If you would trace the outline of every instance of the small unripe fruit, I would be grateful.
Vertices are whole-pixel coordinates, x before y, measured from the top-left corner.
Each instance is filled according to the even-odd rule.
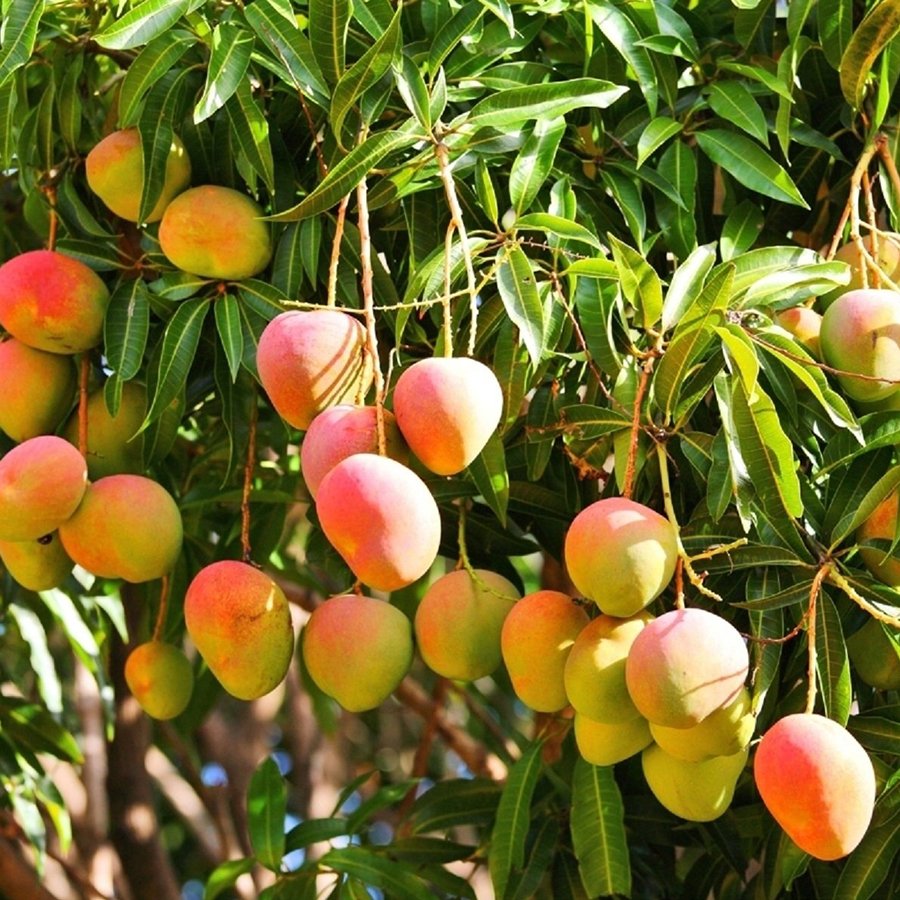
[[[172,496],[158,483],[143,476],[123,474],[104,477],[89,485],[76,512],[60,526],[60,537],[67,552],[76,563],[95,575],[138,583],[162,577],[171,571],[181,552],[183,531],[180,511]]]
[[[324,477],[317,493],[316,508],[322,529],[330,542],[360,581],[378,590],[390,591],[409,585],[427,572],[437,556],[440,541],[441,523],[438,508],[426,485],[415,473],[395,460],[373,454],[356,454],[343,460]]]
[[[31,541],[17,542],[0,541],[0,559],[12,578],[28,590],[37,591],[49,590],[62,584],[72,571],[74,564],[65,551],[56,532]]]
[[[593,765],[602,766],[609,766],[623,761],[638,753],[652,743],[652,738],[647,721],[641,717],[613,724],[592,720],[577,712],[574,718],[574,731],[577,748],[584,759]]]
[[[851,374],[842,374],[837,377],[845,393],[852,399],[869,402],[883,399],[897,391],[900,386],[900,294],[890,290],[876,289],[860,289],[843,294],[828,307],[821,323],[820,344],[825,362],[834,369],[869,377],[860,379]]]
[[[675,609],[651,621],[636,637],[629,652],[625,669],[627,689],[636,707],[651,723],[676,728],[688,728],[697,724],[716,710],[731,703],[740,693],[748,674],[749,656],[743,637],[731,624],[719,616],[698,608]]]
[[[415,633],[420,654],[428,667],[447,678],[469,681],[491,674],[501,663],[501,633],[504,621],[519,596],[516,587],[500,574],[480,569],[474,570],[474,578],[464,569],[458,569],[443,576],[433,583],[422,598],[415,614]]]
[[[260,338],[257,354],[257,365],[261,382],[278,414],[291,425],[301,430],[307,429],[318,414],[330,406],[361,402],[373,379],[373,369],[367,349],[366,331],[362,323],[347,313],[333,308],[309,311],[292,311],[280,314],[267,325]]]
[[[821,352],[819,336],[821,330],[822,316],[810,308],[803,306],[796,306],[782,311],[776,314],[775,321],[787,331],[817,359],[821,357]]]
[[[358,453],[378,453],[377,412],[376,407],[341,404],[324,410],[310,424],[301,444],[301,467],[305,483],[312,497],[316,497],[319,485],[327,473],[345,458]],[[405,465],[408,461],[408,451],[392,413],[384,409],[385,449],[387,456]]]
[[[595,601],[604,614],[623,618],[636,614],[660,595],[673,577],[678,556],[676,532],[667,519],[643,505],[622,497],[598,500],[580,512],[572,522],[565,540],[565,561],[570,576],[577,589],[586,597]]]
[[[84,496],[87,483],[87,468],[83,458],[76,448],[61,438],[54,436],[37,436],[16,446],[0,459],[0,541],[26,541],[35,540],[54,531],[72,516]]]
[[[350,594],[331,597],[314,610],[303,632],[302,643],[303,657],[310,675],[319,688],[350,712],[360,712],[377,707],[388,698],[409,670],[413,655],[412,629],[409,620],[400,610],[384,601]]]
[[[847,855],[860,843],[868,827],[873,813],[876,790],[875,772],[867,753],[854,737],[838,723],[816,714],[799,713],[787,716],[776,722],[763,736],[757,749],[754,764],[754,777],[762,800],[776,821],[801,850],[820,860],[835,860]]]
[[[131,222],[138,222],[143,182],[143,156],[140,135],[136,127],[111,132],[90,150],[85,160],[85,169],[88,186],[114,214]],[[159,197],[144,221],[148,223],[158,221],[173,198],[189,185],[191,172],[190,160],[180,139],[176,136],[173,140],[166,159],[164,180]]]
[[[0,342],[0,385],[15,385],[15,389],[4,390],[0,396],[0,429],[16,442],[21,442],[33,437],[54,432],[68,411],[74,398],[77,380],[75,368],[69,357],[35,349],[15,339]]]
[[[566,661],[578,635],[588,624],[588,614],[567,594],[550,590],[542,590],[525,596],[513,605],[504,621],[501,633],[501,646],[502,654],[514,691],[521,701],[537,712],[552,712],[563,709],[568,703],[564,682]]]
[[[176,717],[186,708],[191,696],[193,687],[193,673],[190,662],[180,649],[171,644],[156,640],[152,640],[136,647],[129,655],[125,663],[124,676],[129,689],[144,711],[154,719],[167,720]]]
[[[869,619],[864,626],[846,640],[849,659],[860,679],[866,684],[880,690],[900,690],[900,647],[896,633],[893,640],[886,631],[887,626],[874,619]]]
[[[59,354],[72,354],[93,348],[100,343],[104,318],[109,299],[109,293],[104,283],[95,272],[79,261],[56,251],[36,250],[17,255],[0,266],[0,323],[12,336],[33,348]]]
[[[213,185],[204,185],[186,190],[173,199],[166,207],[159,226],[159,238],[162,251],[172,264],[181,270],[206,278],[229,281],[246,279],[261,272],[269,263],[273,250],[269,224],[261,219],[265,214],[261,207],[248,196],[232,189]]]
[[[872,540],[883,540],[893,543],[897,527],[898,509],[898,492],[893,490],[876,508],[857,530],[856,539],[859,544]],[[893,587],[900,587],[900,560],[878,548],[862,546],[859,552],[864,565],[874,577]]]
[[[288,602],[279,586],[267,574],[246,563],[227,560],[213,563],[200,570],[189,585],[184,602],[185,623],[191,639],[212,673],[228,693],[240,699],[253,700],[270,692],[284,679],[293,654],[294,638]]]

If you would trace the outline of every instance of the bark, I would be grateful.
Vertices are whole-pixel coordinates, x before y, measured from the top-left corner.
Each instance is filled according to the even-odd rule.
[[[57,898],[42,886],[36,873],[23,856],[16,842],[0,835],[0,897],[4,900],[57,900]]]

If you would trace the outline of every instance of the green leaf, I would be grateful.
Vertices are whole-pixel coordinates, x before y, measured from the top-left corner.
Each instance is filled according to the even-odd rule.
[[[631,895],[632,879],[624,819],[624,809],[621,794],[615,780],[613,767],[600,767],[591,765],[579,757],[575,763],[572,787],[571,829],[573,845],[582,881],[589,896]]]
[[[869,751],[876,753],[888,753],[896,756],[900,742],[900,722],[884,716],[878,716],[868,713],[851,716],[846,726],[852,735]]]
[[[289,853],[295,850],[307,847],[311,844],[329,841],[335,838],[344,836],[348,834],[348,824],[346,819],[333,817],[304,820],[287,832],[285,839],[285,853]]]
[[[77,146],[80,138],[84,115],[80,84],[83,69],[84,57],[79,55],[72,59],[62,78],[56,99],[60,134],[68,147],[74,150]]]
[[[17,128],[17,117],[18,98],[16,79],[8,79],[0,85],[0,164],[5,169],[10,168],[15,152],[15,140]],[[18,110],[18,115],[21,116],[21,110]]]
[[[101,46],[108,49],[123,50],[131,49],[146,44],[168,30],[183,16],[202,5],[202,0],[143,0],[122,16],[93,36],[94,40]]]
[[[156,379],[156,391],[141,430],[145,430],[169,405],[183,390],[197,350],[204,321],[210,307],[210,301],[205,297],[183,301],[167,325],[163,336]]]
[[[706,277],[715,261],[716,255],[713,245],[703,245],[695,249],[678,267],[672,275],[663,303],[661,330],[666,332],[679,323],[686,311],[690,309],[703,290]]]
[[[424,131],[430,133],[433,125],[431,110],[431,99],[426,85],[418,66],[411,56],[402,52],[399,57],[399,64],[394,62],[394,75],[398,91],[407,107],[413,114]]]
[[[816,604],[816,632],[815,637],[817,682],[826,716],[845,726],[849,718],[852,699],[852,690],[849,664],[839,615],[835,606],[830,597],[821,591]]]
[[[609,235],[610,244],[619,275],[622,292],[629,303],[639,312],[644,329],[653,329],[661,318],[663,305],[662,284],[656,272],[638,252],[613,236]]]
[[[242,83],[247,72],[254,43],[253,34],[230,22],[222,22],[216,25],[211,37],[211,50],[204,89],[193,111],[193,121],[197,125],[209,118],[226,103]]]
[[[768,128],[763,110],[750,90],[743,82],[731,80],[715,82],[711,85],[709,95],[709,104],[717,115],[741,129],[764,145],[768,143]]]
[[[544,311],[530,261],[519,245],[511,244],[498,251],[497,286],[510,320],[518,327],[521,339],[528,351],[534,366],[538,365],[543,354],[545,334]]]
[[[135,124],[139,115],[142,101],[151,88],[181,59],[195,40],[194,36],[185,30],[173,29],[160,34],[144,47],[128,68],[120,88],[118,104],[118,116],[120,126],[125,127]]]
[[[718,129],[709,129],[695,132],[695,137],[700,148],[710,159],[742,184],[754,191],[780,201],[808,208],[806,201],[786,171],[755,142],[740,134]]]
[[[499,208],[495,188],[486,162],[483,156],[479,156],[477,160],[474,174],[475,180],[475,188],[478,199],[485,214],[492,223],[499,224]]]
[[[251,167],[262,179],[271,194],[275,187],[275,168],[269,134],[269,126],[264,112],[253,96],[251,85],[248,80],[242,80],[224,108],[237,146]]]
[[[104,323],[104,351],[109,367],[123,381],[128,381],[136,375],[142,363],[148,335],[150,318],[149,293],[145,282],[140,278],[129,281],[120,282],[111,295]]]
[[[519,153],[512,164],[509,181],[510,200],[519,215],[531,205],[551,172],[561,140],[566,128],[565,118],[543,119],[537,121],[532,132],[525,140]]]
[[[351,9],[351,0],[309,0],[308,21],[309,39],[313,54],[327,82],[332,85],[338,82],[344,71],[347,32],[349,25]]]
[[[238,299],[234,294],[226,294],[215,301],[215,320],[222,348],[225,353],[232,381],[236,381],[243,355],[244,339]]]
[[[360,879],[364,884],[381,889],[388,897],[401,897],[410,900],[433,900],[434,895],[421,880],[394,861],[386,858],[369,848],[358,846],[352,846],[345,849],[331,850],[318,861],[320,866]]]
[[[34,51],[39,23],[45,9],[45,0],[11,0],[9,4],[4,4],[2,39],[0,46],[0,86],[4,85],[14,72],[29,61]]]
[[[39,616],[32,609],[9,602],[7,609],[28,649],[30,665],[36,676],[41,697],[50,713],[59,716],[63,714],[63,692],[53,653],[51,652],[45,627]],[[57,534],[52,540],[59,539]]]
[[[274,759],[268,756],[257,768],[250,780],[247,798],[247,826],[252,848],[259,862],[274,872],[279,871],[285,848],[285,818],[287,798],[285,782]]]
[[[723,261],[728,261],[748,251],[756,240],[764,224],[764,216],[758,205],[749,200],[745,200],[738,204],[729,214],[722,228],[719,243],[719,249]]]
[[[507,520],[507,508],[509,497],[509,475],[507,471],[504,447],[501,437],[497,432],[493,432],[487,443],[479,455],[470,463],[468,470],[481,495],[496,515],[501,524],[506,528]]]
[[[896,814],[880,825],[870,828],[844,865],[833,896],[848,900],[864,900],[879,896],[878,893],[900,853],[900,817]]]
[[[253,870],[256,864],[254,856],[236,859],[228,860],[218,865],[212,872],[207,880],[202,900],[215,900],[224,892],[232,888],[239,877]]]
[[[818,0],[817,13],[817,19],[819,39],[828,63],[835,69],[839,69],[842,57],[851,38],[853,30],[853,0]]]
[[[501,129],[519,125],[531,119],[548,118],[558,118],[575,109],[594,108],[606,108],[625,93],[628,89],[600,79],[582,78],[565,81],[511,88],[494,92],[476,104],[464,119],[470,125],[483,125]]]
[[[476,778],[472,779],[453,779],[437,783],[416,799],[409,816],[410,832],[414,834],[441,832],[460,825],[468,825],[489,822],[495,816],[501,791],[500,786],[489,779]]]
[[[471,33],[480,22],[485,12],[484,7],[477,3],[467,3],[461,5],[460,9],[448,20],[435,36],[429,51],[427,68],[432,77],[436,76],[444,61],[451,52],[458,47],[464,38]]]
[[[389,26],[380,37],[340,78],[333,92],[329,116],[331,129],[340,144],[342,144],[342,128],[344,121],[357,99],[386,73],[398,57],[402,37],[401,22],[402,7],[399,7]]]
[[[754,345],[738,325],[731,323],[727,323],[723,326],[718,326],[714,329],[721,339],[724,351],[732,372],[737,374],[741,379],[745,391],[748,395],[752,394],[756,386],[760,368]]]
[[[792,96],[790,88],[786,85],[773,73],[762,66],[750,65],[743,63],[738,63],[728,60],[721,60],[718,64],[721,69],[732,72],[761,83],[772,92],[778,96],[791,100]]]
[[[547,213],[538,212],[526,214],[517,219],[515,225],[516,229],[538,230],[563,239],[579,241],[600,250],[602,246],[597,236],[584,226],[565,218]],[[614,270],[612,277],[615,277]]]
[[[682,123],[665,116],[660,116],[651,120],[641,134],[637,146],[637,164],[639,168],[653,152],[665,143],[672,137],[682,131]]]
[[[658,197],[657,202],[657,213],[661,227],[669,236],[669,242],[673,253],[679,258],[684,259],[693,251],[697,243],[697,224],[694,211],[696,203],[697,187],[697,162],[695,149],[679,138],[668,145],[661,156],[658,166],[659,174],[675,187],[682,201],[680,205],[670,202],[667,197]]]
[[[525,863],[525,850],[531,815],[531,802],[542,768],[542,742],[535,742],[511,768],[498,805],[496,819],[491,835],[490,850],[488,857],[491,880],[497,897],[503,897],[513,871],[522,869]]]
[[[842,93],[847,102],[855,109],[860,109],[864,98],[866,81],[877,58],[884,48],[900,31],[900,0],[880,0],[867,14],[854,32],[841,58],[840,65],[840,80]]]
[[[853,507],[847,510],[834,527],[831,533],[829,550],[832,551],[850,535],[867,519],[871,516],[877,506],[893,493],[900,483],[900,466],[892,466],[873,486],[858,503],[854,503]]]

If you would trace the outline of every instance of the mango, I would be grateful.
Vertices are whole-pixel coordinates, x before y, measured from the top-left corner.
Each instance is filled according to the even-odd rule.
[[[325,308],[306,312],[292,311],[280,314],[267,325],[260,338],[257,353],[257,365],[261,382],[278,414],[293,427],[306,430],[317,415],[332,405],[360,403],[372,383],[374,370],[367,349],[366,330],[359,320],[341,310]]]
[[[898,493],[896,489],[883,500],[857,530],[856,539],[858,543],[874,540],[894,541],[898,523]],[[893,587],[900,587],[900,560],[880,549],[873,547],[861,547],[859,553],[863,562],[873,577]]]
[[[817,714],[797,713],[781,718],[763,736],[757,748],[754,764],[755,782],[764,804],[781,827],[800,849],[818,859],[828,861],[838,859],[850,853],[861,841],[872,819],[876,790],[876,780],[872,763],[864,749],[852,735],[838,723]]]
[[[201,277],[225,281],[238,281],[263,272],[272,257],[273,247],[269,224],[261,218],[266,214],[253,199],[233,189],[214,185],[203,185],[180,192],[165,208],[159,227],[159,239],[162,252],[176,268]]]
[[[113,213],[127,221],[138,222],[141,196],[143,189],[143,156],[140,135],[136,127],[111,132],[92,148],[85,158],[85,169],[88,186]],[[164,181],[158,199],[144,221],[150,223],[158,221],[171,200],[189,185],[191,174],[190,160],[180,139],[176,135],[173,139],[166,159]]]
[[[733,702],[739,694],[748,674],[749,658],[744,638],[731,624],[716,614],[697,608],[672,610],[649,622],[633,641],[626,661],[625,674],[628,691],[638,711],[652,723],[673,728],[689,728],[699,723],[716,710]]]
[[[843,293],[863,288],[866,284],[873,286],[875,282],[873,271],[868,271],[866,282],[863,281],[863,265],[857,245],[854,241],[849,241],[839,247],[833,260],[847,263],[850,267],[850,279],[847,285],[838,287],[819,298],[818,304],[824,312]],[[873,240],[870,234],[863,236],[863,243],[869,253],[873,255],[880,270],[896,283],[900,283],[900,235],[892,233],[879,234],[877,252],[873,254]]]
[[[817,359],[821,358],[820,336],[822,316],[812,309],[804,306],[796,306],[778,312],[775,316],[775,321],[809,351],[812,356]]]
[[[502,575],[482,569],[474,569],[474,578],[466,569],[458,569],[444,575],[431,584],[419,603],[414,622],[417,645],[423,660],[432,671],[445,677],[462,681],[471,681],[491,674],[501,663],[501,633],[504,621],[520,595],[516,587]]]
[[[824,360],[829,366],[846,372],[885,380],[863,380],[851,374],[841,374],[836,377],[847,396],[855,400],[869,402],[885,399],[900,388],[900,294],[890,290],[878,289],[861,289],[841,294],[826,310],[821,324],[820,343]]]
[[[653,744],[642,752],[642,768],[647,783],[655,797],[666,809],[683,819],[694,822],[710,822],[721,816],[731,804],[737,782],[747,762],[749,751],[745,748],[730,756],[721,756],[698,762],[689,762],[670,755],[657,745]]]
[[[57,533],[53,532],[35,540],[20,542],[0,541],[0,559],[11,577],[22,586],[29,590],[36,591],[50,590],[61,585],[71,573],[74,565],[62,546]]]
[[[719,756],[731,756],[748,747],[756,725],[756,717],[751,708],[751,698],[746,688],[742,688],[738,695],[731,703],[713,712],[696,725],[688,728],[673,728],[650,723],[650,730],[656,743],[671,756],[690,762],[699,762]]]
[[[70,444],[61,438],[52,435],[34,437],[14,447],[0,459],[0,541],[32,541],[51,533],[72,516],[84,496],[87,484],[87,467],[81,454]]]
[[[569,701],[577,712],[592,720],[609,724],[623,724],[641,717],[627,690],[625,674],[627,658],[632,645],[639,634],[653,618],[648,612],[642,612],[631,617],[622,619],[601,615],[591,621],[578,635],[566,662],[564,673],[565,690]]]
[[[375,407],[340,404],[324,410],[316,416],[310,424],[303,438],[300,456],[303,477],[311,496],[315,498],[322,479],[336,465],[347,457],[357,453],[378,453],[377,412]],[[384,409],[385,450],[387,456],[406,465],[409,458],[408,450],[392,413]]]
[[[436,357],[417,361],[402,372],[394,388],[393,407],[399,428],[414,454],[428,469],[440,475],[453,475],[465,469],[479,454],[499,424],[503,406],[502,388],[492,370],[481,362],[467,357]]]
[[[167,720],[178,716],[187,706],[193,690],[193,671],[189,660],[181,649],[171,644],[157,640],[151,640],[134,648],[126,659],[124,674],[127,686],[144,711],[154,719]]]
[[[542,590],[527,595],[514,604],[505,618],[501,632],[501,652],[514,690],[519,699],[533,710],[541,712],[553,712],[563,709],[568,703],[564,681],[564,672],[569,654],[579,634],[589,623],[586,611],[566,594],[551,590]]]
[[[893,638],[888,634],[887,627],[875,619],[869,619],[863,627],[851,635],[846,642],[849,659],[860,679],[866,684],[879,690],[900,690],[900,637],[895,632]]]
[[[99,577],[118,578],[134,583],[152,580],[167,574],[172,570],[181,552],[183,532],[181,515],[175,500],[161,485],[149,478],[137,475],[119,474],[104,477],[89,485],[78,508],[72,516],[60,526],[60,537],[67,552],[78,565]]]
[[[189,585],[184,602],[185,623],[191,639],[212,673],[228,693],[242,700],[254,700],[273,690],[285,677],[293,654],[294,638],[288,602],[282,590],[268,575],[251,565],[237,561],[225,560],[210,564],[199,571]]]
[[[601,611],[607,615],[623,618],[634,615],[659,596],[673,578],[678,555],[676,532],[667,519],[642,504],[620,497],[597,500],[581,511],[572,522],[565,539],[565,562],[572,582],[584,596],[596,602]]]
[[[105,284],[96,273],[79,261],[58,252],[46,250],[34,250],[17,255],[0,266],[0,324],[15,338],[33,348],[59,354],[72,354],[91,349],[100,343],[109,294]]]
[[[77,386],[76,370],[69,358],[35,349],[15,339],[9,339],[0,343],[0,385],[15,385],[15,390],[4,390],[0,396],[0,429],[17,443],[39,435],[54,433],[71,406]]]
[[[363,453],[350,456],[339,463],[324,477],[317,492],[316,507],[320,524],[327,538],[359,580],[377,590],[390,591],[409,585],[427,572],[437,556],[440,541],[441,523],[437,504],[425,484],[414,472],[395,460],[373,454]]]
[[[577,747],[582,757],[592,765],[609,766],[623,761],[635,755],[653,742],[647,721],[641,717],[618,723],[609,723],[595,721],[577,712],[574,718],[574,733]]]
[[[304,660],[310,675],[318,687],[350,712],[360,712],[376,708],[388,698],[409,670],[413,656],[412,629],[408,618],[398,609],[385,601],[352,594],[331,597],[315,609],[303,631],[301,642]]]

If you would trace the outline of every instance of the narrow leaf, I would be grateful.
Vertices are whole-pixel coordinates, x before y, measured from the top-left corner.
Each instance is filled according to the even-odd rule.
[[[544,347],[544,311],[530,261],[520,246],[514,244],[502,249],[498,254],[497,286],[509,317],[518,328],[523,341],[535,366],[540,362]]]
[[[247,799],[247,826],[253,851],[260,863],[276,873],[279,869],[284,852],[285,840],[286,786],[277,764],[272,757],[267,757],[254,772],[249,785]]]
[[[146,44],[169,29],[183,16],[202,5],[202,0],[144,0],[94,36],[94,40],[101,46],[110,49],[123,50],[130,49]]]
[[[346,37],[350,19],[351,5],[350,0],[310,0],[308,13],[309,23],[309,37],[312,51],[327,82],[336,85],[344,71]]]
[[[14,71],[27,63],[31,57],[35,46],[39,22],[45,10],[45,0],[13,0],[5,6],[2,29],[0,33],[0,85],[4,84]]]
[[[539,119],[535,124],[533,132],[528,136],[513,163],[510,171],[509,186],[510,198],[516,211],[519,215],[530,206],[551,172],[561,140],[566,128],[565,118],[555,119]]]
[[[148,288],[143,280],[136,279],[131,281],[121,282],[112,293],[104,322],[104,350],[110,369],[117,374],[122,381],[128,381],[136,375],[142,363],[148,335],[150,314]]]
[[[214,29],[211,40],[211,52],[208,64],[206,80],[202,94],[194,109],[193,120],[197,125],[206,120],[225,104],[241,84],[247,72],[254,43],[253,34],[229,22],[220,22]]]
[[[862,106],[866,81],[877,58],[884,48],[900,31],[900,0],[880,0],[868,13],[854,32],[841,58],[840,67],[840,79],[842,92],[847,102],[856,110]]]

